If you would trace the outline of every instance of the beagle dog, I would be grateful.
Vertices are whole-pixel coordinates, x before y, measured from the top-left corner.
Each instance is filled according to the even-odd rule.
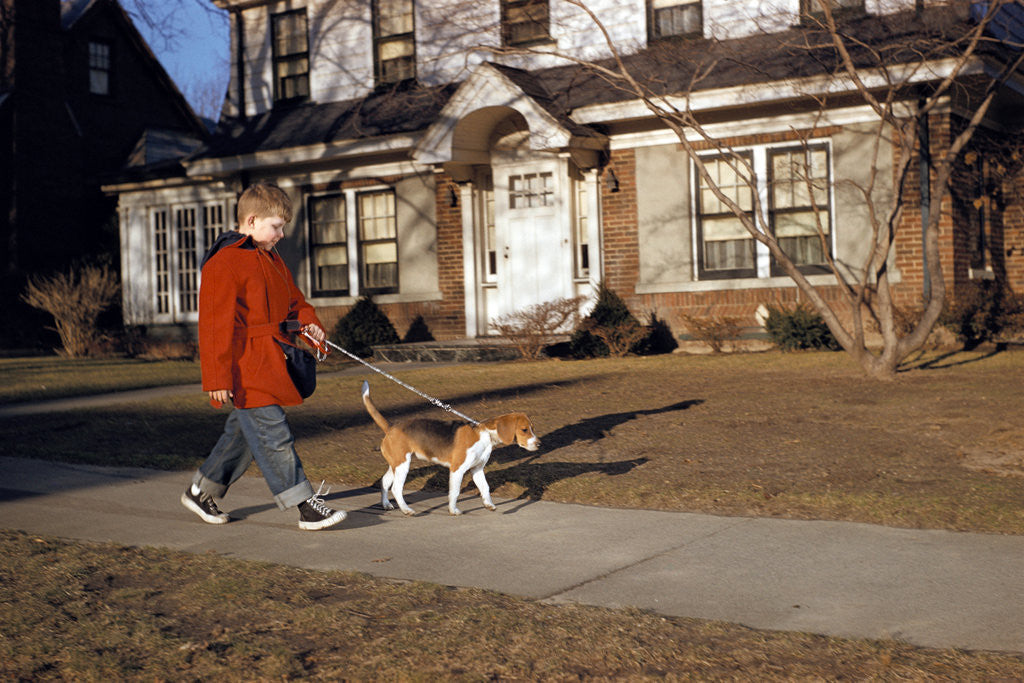
[[[464,423],[417,418],[393,425],[387,421],[371,401],[368,381],[364,381],[362,389],[363,403],[368,413],[385,434],[381,444],[381,452],[388,465],[388,469],[381,479],[382,507],[386,510],[395,509],[389,499],[389,488],[402,512],[408,516],[415,512],[404,501],[403,488],[414,456],[420,459],[447,466],[450,472],[448,506],[451,515],[462,514],[456,505],[464,476],[470,473],[486,508],[495,510],[483,470],[494,447],[514,443],[529,451],[537,451],[541,442],[534,432],[529,418],[524,413],[511,413],[499,416],[475,425]]]

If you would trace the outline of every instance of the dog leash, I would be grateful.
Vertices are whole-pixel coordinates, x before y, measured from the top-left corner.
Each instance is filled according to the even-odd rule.
[[[476,426],[480,423],[455,409],[450,405],[443,402],[436,398],[432,397],[395,377],[382,369],[375,366],[325,338],[323,343],[349,357],[401,386],[425,399],[432,404],[463,419]],[[304,329],[300,332],[310,344],[315,351],[315,357],[318,362],[324,360],[328,353]]]

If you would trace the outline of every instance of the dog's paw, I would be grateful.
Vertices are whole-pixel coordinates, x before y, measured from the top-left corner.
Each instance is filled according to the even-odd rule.
[[[484,503],[484,507],[489,510],[491,511],[495,511],[496,510],[496,506],[492,503]]]
[[[462,515],[462,511],[457,508],[450,508],[448,513],[452,516],[457,516]]]
[[[415,514],[414,510],[411,508],[405,507],[407,508],[402,508],[402,513],[407,516],[411,516]]]
[[[395,506],[389,502],[387,503],[382,503],[382,509],[386,511],[390,511],[395,509]]]

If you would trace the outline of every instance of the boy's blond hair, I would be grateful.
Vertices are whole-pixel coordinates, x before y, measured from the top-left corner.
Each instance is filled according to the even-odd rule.
[[[237,219],[239,226],[244,226],[249,217],[267,218],[277,216],[283,218],[286,222],[290,222],[292,218],[292,206],[290,198],[280,187],[271,183],[256,183],[246,188],[239,197],[237,204]]]

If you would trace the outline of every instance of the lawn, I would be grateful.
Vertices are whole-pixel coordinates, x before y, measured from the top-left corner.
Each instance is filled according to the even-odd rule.
[[[382,580],[352,573],[307,571],[216,556],[84,543],[0,531],[0,674],[6,679],[189,679],[264,680],[273,678],[437,680],[525,679],[962,680],[1019,680],[1024,674],[1024,656],[918,648],[894,641],[845,640],[798,633],[761,632],[730,624],[663,617],[641,611],[546,605],[479,590]],[[496,450],[487,474],[497,497],[579,502],[594,505],[809,519],[850,520],[905,527],[1024,534],[1024,430],[1019,419],[1024,353],[981,351],[915,359],[894,383],[869,380],[842,353],[748,354],[480,364],[397,370],[398,377],[479,420],[515,409],[529,413],[544,443],[537,453],[509,447]],[[227,411],[211,409],[199,391],[194,395],[0,420],[0,455],[187,470],[196,466],[219,435]],[[385,468],[377,448],[381,434],[362,409],[359,385],[368,378],[378,407],[391,419],[446,415],[416,395],[368,371],[336,368],[322,375],[314,398],[288,412],[307,473],[337,489],[372,485]],[[123,388],[144,365],[84,362],[61,373],[68,386],[80,385],[71,369],[104,379],[103,389]],[[435,466],[414,468],[407,488],[446,489],[446,478]],[[178,366],[181,381],[193,381],[194,366]]]
[[[846,520],[913,528],[931,528],[1024,534],[1024,426],[1020,422],[1020,388],[1024,383],[1024,352],[964,353],[918,361],[892,383],[868,379],[841,353],[785,354],[770,352],[713,356],[673,355],[643,358],[467,364],[396,372],[404,381],[479,420],[512,410],[529,413],[544,444],[535,454],[512,447],[495,450],[487,475],[497,497],[576,502],[608,506],[806,519]],[[54,413],[30,420],[0,420],[0,454],[170,469],[191,469],[199,463],[219,435],[226,412],[212,410],[200,393],[139,403]],[[373,485],[385,469],[377,447],[381,434],[360,405],[360,384],[368,375],[376,404],[391,421],[411,416],[451,417],[412,393],[372,372],[322,373],[317,393],[305,404],[288,411],[307,473],[338,488]],[[446,489],[446,475],[433,465],[413,469],[407,488]]]

